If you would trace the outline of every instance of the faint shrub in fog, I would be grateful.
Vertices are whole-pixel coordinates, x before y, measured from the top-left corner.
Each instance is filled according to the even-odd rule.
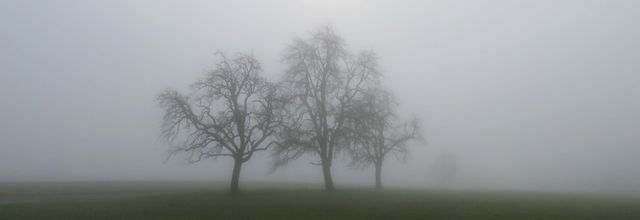
[[[432,176],[436,182],[438,184],[442,187],[447,187],[451,186],[454,182],[458,174],[460,167],[460,165],[457,159],[453,154],[449,153],[440,153],[436,158],[431,165],[430,170]]]

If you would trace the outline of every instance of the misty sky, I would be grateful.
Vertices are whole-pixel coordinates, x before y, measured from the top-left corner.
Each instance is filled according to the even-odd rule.
[[[458,187],[534,190],[579,190],[640,191],[640,1],[626,1],[550,1],[477,1],[286,0],[264,1],[59,1],[0,0],[0,181],[184,180],[211,180],[226,181],[230,173],[231,160],[209,161],[189,166],[178,156],[164,163],[168,146],[159,135],[162,113],[154,99],[161,90],[169,87],[187,91],[187,86],[215,63],[214,51],[254,53],[263,64],[266,73],[275,81],[285,68],[281,58],[286,45],[296,36],[304,36],[322,24],[331,24],[352,50],[373,49],[379,54],[385,83],[398,96],[402,115],[422,117],[427,144],[413,144],[407,163],[389,161],[383,169],[383,181],[393,186],[434,186],[427,168],[437,155],[448,151],[459,159],[461,170],[456,183]],[[320,167],[308,164],[314,159],[304,158],[274,173],[269,173],[271,158],[263,153],[243,167],[242,181],[276,181],[321,182]],[[373,170],[348,170],[342,163],[333,166],[336,184],[373,184]]]

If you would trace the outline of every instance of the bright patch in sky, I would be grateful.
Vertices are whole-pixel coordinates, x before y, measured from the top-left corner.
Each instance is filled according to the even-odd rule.
[[[299,3],[305,10],[311,13],[323,16],[327,16],[355,12],[364,7],[365,0],[300,0]]]

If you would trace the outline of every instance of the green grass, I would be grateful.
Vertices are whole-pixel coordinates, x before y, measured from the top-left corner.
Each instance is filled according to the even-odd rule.
[[[12,204],[0,205],[0,219],[618,219],[640,219],[640,201],[636,198],[621,198],[590,196],[574,194],[483,192],[457,192],[410,190],[391,190],[377,191],[361,189],[340,190],[332,193],[327,193],[317,189],[259,189],[255,187],[245,190],[241,195],[231,196],[223,189],[202,183],[194,184],[158,183],[114,183],[94,184],[70,183],[37,187],[22,186],[23,192],[18,192],[19,195],[59,195],[60,190],[66,189],[66,193],[88,193],[92,192],[109,193],[157,192],[159,190],[170,192],[159,194],[141,194],[129,197],[86,199],[75,201]],[[8,196],[12,193],[4,186],[0,185],[0,195]],[[33,194],[26,193],[27,189],[40,192]],[[22,187],[15,186],[14,190]]]

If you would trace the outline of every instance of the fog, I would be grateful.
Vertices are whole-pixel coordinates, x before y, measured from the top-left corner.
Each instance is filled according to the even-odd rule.
[[[429,169],[438,156],[447,153],[456,157],[460,171],[447,187],[465,189],[640,192],[640,40],[640,1],[399,1],[365,0],[185,1],[16,1],[0,1],[0,182],[47,181],[211,180],[226,182],[230,175],[231,159],[210,160],[189,166],[179,154],[166,161],[169,145],[160,135],[163,112],[154,98],[166,87],[186,91],[188,86],[216,63],[215,51],[253,53],[262,63],[266,74],[274,80],[281,76],[286,66],[281,62],[284,49],[296,36],[305,36],[319,26],[331,24],[352,50],[371,49],[379,54],[385,84],[398,97],[401,115],[421,117],[426,144],[412,143],[407,161],[388,160],[383,171],[384,184],[393,187],[439,188]],[[242,169],[242,182],[285,182],[322,183],[321,171],[312,158],[303,158],[271,173],[272,158],[268,152],[262,152]],[[373,184],[373,169],[349,169],[344,161],[333,166],[336,187]]]

